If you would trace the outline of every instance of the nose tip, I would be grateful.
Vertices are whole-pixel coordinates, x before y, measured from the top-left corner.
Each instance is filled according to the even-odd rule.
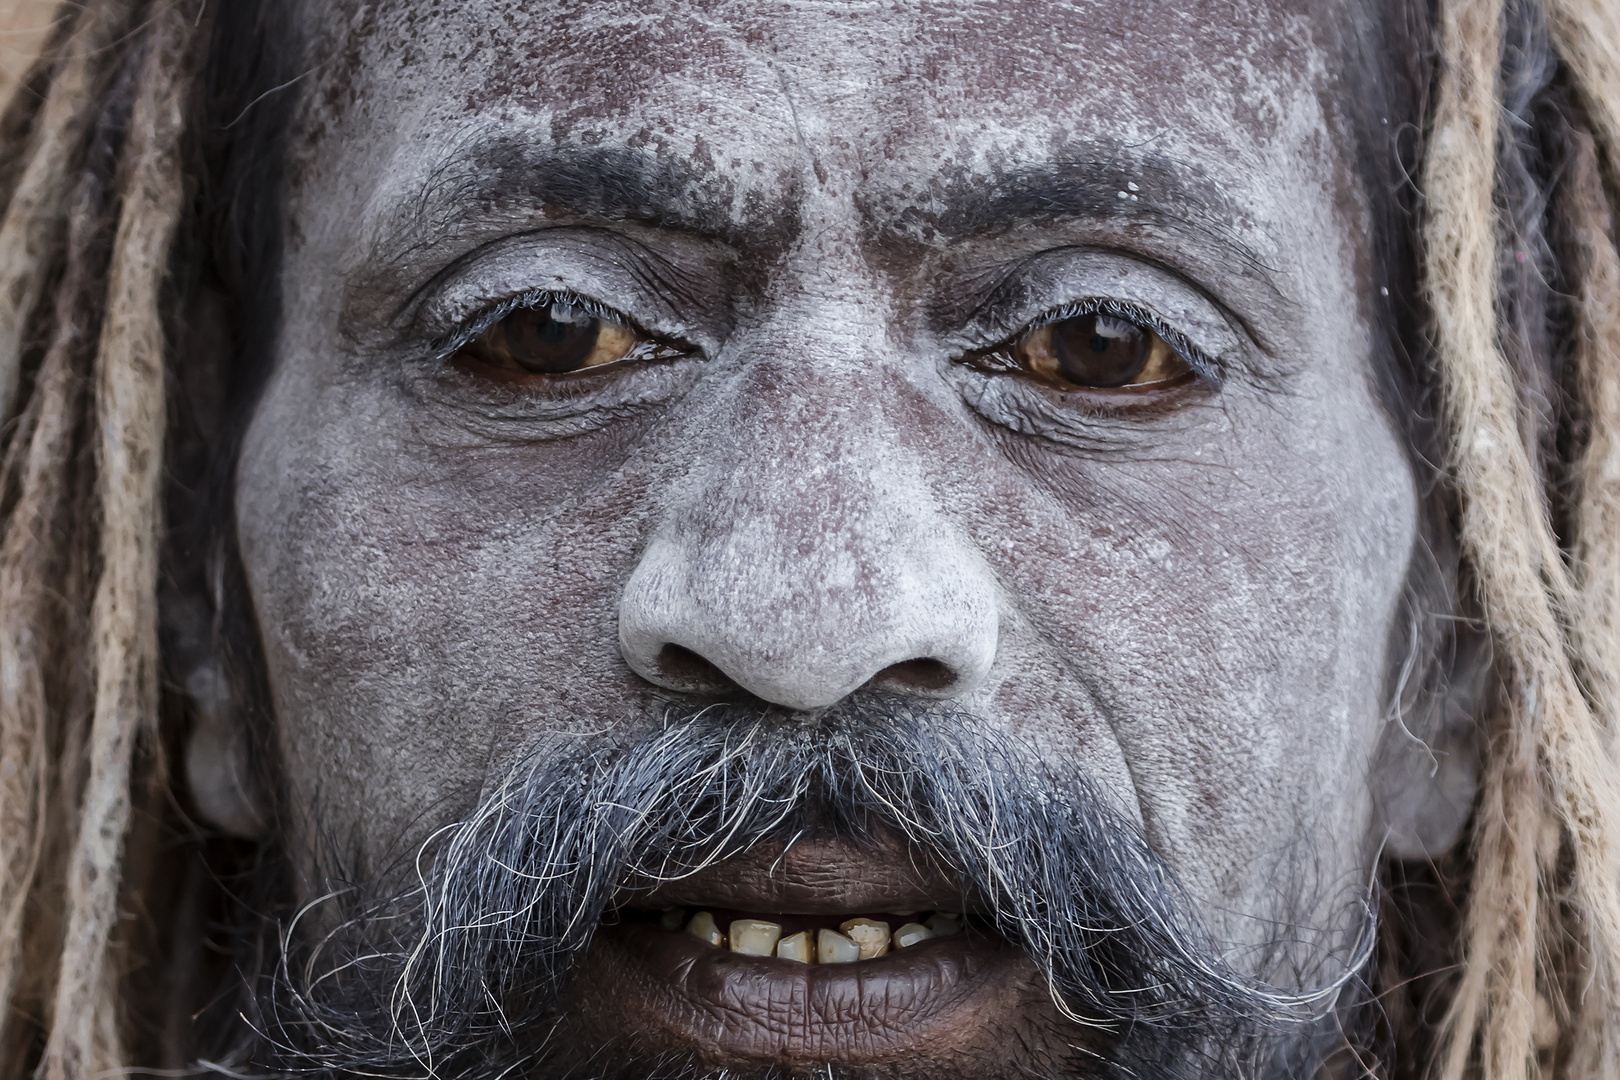
[[[874,577],[888,580],[888,586],[863,593],[817,585],[814,574],[794,581],[771,575],[742,580],[698,555],[655,543],[644,555],[621,598],[619,634],[622,654],[631,668],[656,685],[685,692],[717,696],[738,688],[757,698],[799,711],[824,709],[864,686],[934,700],[959,696],[978,686],[990,672],[996,648],[997,620],[992,594],[980,575],[962,571],[968,560],[928,561],[928,565],[958,568],[922,576],[916,563]]]

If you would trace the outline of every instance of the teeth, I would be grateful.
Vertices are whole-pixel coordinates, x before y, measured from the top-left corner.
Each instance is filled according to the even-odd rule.
[[[922,924],[911,922],[903,925],[894,932],[892,940],[895,949],[903,949],[935,936],[934,932]]]
[[[723,945],[725,938],[718,928],[713,916],[709,911],[701,911],[694,915],[686,927],[686,933],[705,941],[714,946],[719,947]]]
[[[863,917],[852,918],[841,923],[838,930],[826,929],[800,931],[784,938],[781,924],[759,919],[734,919],[727,933],[722,932],[711,911],[698,911],[687,921],[685,908],[671,908],[662,912],[657,922],[665,931],[683,931],[717,948],[727,948],[738,955],[780,958],[802,963],[845,963],[882,957],[892,950],[907,949],[931,938],[952,936],[963,932],[960,913],[934,911],[924,922],[906,921],[891,933],[889,922]]]
[[[745,955],[767,957],[772,955],[782,934],[782,927],[778,924],[761,920],[737,919],[731,922],[728,933],[731,951]]]
[[[888,952],[890,943],[890,925],[886,922],[864,918],[854,918],[840,924],[839,930],[857,945],[859,950],[859,959],[865,960],[882,956]]]
[[[782,939],[777,943],[775,956],[781,958],[807,964],[815,963],[814,948],[810,932],[802,931]],[[735,922],[732,930],[735,932]]]
[[[853,962],[861,958],[859,945],[839,932],[828,929],[820,929],[817,935],[817,959],[820,964]]]

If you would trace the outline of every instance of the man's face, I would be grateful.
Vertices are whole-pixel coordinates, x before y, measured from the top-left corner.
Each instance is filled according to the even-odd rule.
[[[281,339],[238,468],[239,537],[269,671],[295,853],[337,835],[370,875],[484,798],[522,756],[641,740],[672,703],[772,703],[777,724],[801,724],[873,693],[971,718],[1054,776],[1084,777],[1164,859],[1235,968],[1286,983],[1300,956],[1347,955],[1357,896],[1383,828],[1369,791],[1393,622],[1416,536],[1415,486],[1399,436],[1374,397],[1373,274],[1327,11],[1289,3],[541,3],[471,2],[307,9],[315,70],[291,141]],[[732,956],[694,938],[603,934],[580,970],[579,1032],[634,1031],[648,1052],[693,1053],[708,1066],[881,1066],[893,1074],[997,1076],[1063,1059],[1078,1037],[1056,1013],[1036,964],[973,934],[843,966]],[[826,837],[760,846],[658,895],[657,903],[811,922],[975,903],[861,844]],[[324,893],[311,855],[299,890]]]

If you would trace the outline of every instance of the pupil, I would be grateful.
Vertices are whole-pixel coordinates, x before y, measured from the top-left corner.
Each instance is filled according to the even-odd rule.
[[[537,373],[558,374],[580,369],[593,351],[600,329],[599,320],[586,316],[573,319],[565,317],[576,313],[571,310],[564,311],[565,318],[555,318],[556,306],[549,306],[543,309],[516,313],[507,319],[512,325],[508,335],[509,349],[514,360],[524,368]]]
[[[1105,388],[1127,384],[1141,373],[1149,357],[1150,345],[1148,333],[1123,320],[1104,315],[1091,314],[1064,320],[1054,326],[1052,339],[1055,355],[1063,375],[1078,385]]]

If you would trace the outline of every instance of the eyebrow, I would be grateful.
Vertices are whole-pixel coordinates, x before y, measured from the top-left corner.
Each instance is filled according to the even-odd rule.
[[[500,134],[468,139],[438,162],[408,198],[390,210],[373,233],[371,265],[388,266],[461,231],[464,224],[507,206],[522,214],[540,207],[560,220],[591,224],[630,220],[719,242],[738,251],[788,247],[800,233],[803,186],[789,174],[780,178],[779,191],[743,190],[730,175],[694,161],[657,155],[624,144],[554,147],[526,135]],[[1249,215],[1220,186],[1175,161],[1122,148],[1088,146],[1090,150],[992,173],[934,179],[918,191],[867,191],[856,195],[857,210],[875,234],[897,236],[922,232],[958,242],[1035,223],[1079,220],[1122,224],[1157,224],[1197,236],[1224,256],[1244,265],[1272,296],[1283,296],[1275,270],[1241,234]]]
[[[738,193],[735,180],[717,170],[620,145],[549,147],[528,136],[504,135],[468,140],[438,162],[408,198],[388,212],[373,233],[373,258],[385,265],[458,232],[465,221],[507,206],[523,212],[541,208],[560,219],[584,222],[633,221],[680,231],[740,248],[775,239],[787,240],[798,231],[798,190],[785,191],[770,205],[760,192]]]
[[[931,233],[952,242],[1011,230],[1023,225],[1079,220],[1122,224],[1157,224],[1195,235],[1248,267],[1276,293],[1276,269],[1244,235],[1250,214],[1216,183],[1171,160],[1125,153],[1101,154],[1094,153],[1020,166],[996,174],[961,177],[937,183],[928,198],[899,200],[882,194],[868,199],[861,209],[874,225],[892,233]]]

